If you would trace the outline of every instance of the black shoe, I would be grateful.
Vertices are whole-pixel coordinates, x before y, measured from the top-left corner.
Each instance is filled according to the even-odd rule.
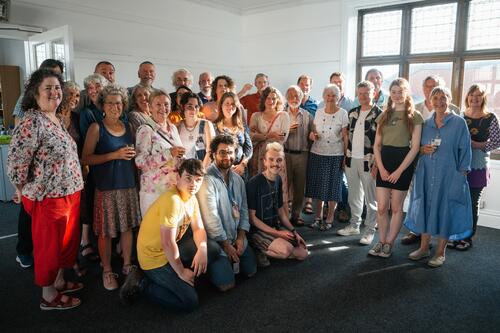
[[[141,290],[140,286],[143,279],[143,274],[141,270],[135,266],[132,266],[126,278],[124,283],[120,289],[119,295],[121,300],[123,304],[127,305],[131,305],[139,298]]]

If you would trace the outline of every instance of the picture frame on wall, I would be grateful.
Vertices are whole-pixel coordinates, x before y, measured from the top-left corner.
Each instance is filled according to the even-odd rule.
[[[11,0],[0,0],[0,22],[7,22],[9,21],[10,5]]]

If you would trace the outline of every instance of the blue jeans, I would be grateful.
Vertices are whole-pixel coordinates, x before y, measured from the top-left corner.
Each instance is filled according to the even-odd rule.
[[[235,275],[233,271],[232,264],[227,256],[219,254],[218,258],[209,265],[207,274],[210,280],[215,286],[219,287],[224,286],[231,285],[235,283]],[[256,259],[253,251],[248,244],[240,259],[239,268],[240,266],[240,273],[247,277],[249,277],[255,274],[257,270]]]
[[[177,274],[168,262],[166,265],[158,268],[144,271],[145,275],[141,285],[141,290],[151,301],[171,310],[188,312],[194,310],[198,305],[198,297],[195,288],[179,278]],[[193,239],[191,228],[189,228],[187,232],[177,244],[178,246],[181,260],[186,267],[189,267],[197,251],[196,245]],[[214,241],[207,238],[207,255],[209,264],[218,258],[219,254],[219,245]]]
[[[143,281],[141,287],[142,291],[151,301],[169,309],[179,311],[184,311],[188,312],[194,310],[198,305],[198,297],[195,289],[191,285],[180,279],[170,264],[165,264],[167,265],[154,269],[144,271],[146,277]]]

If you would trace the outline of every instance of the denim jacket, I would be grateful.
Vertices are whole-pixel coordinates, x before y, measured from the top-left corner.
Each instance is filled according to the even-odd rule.
[[[197,195],[201,213],[204,224],[208,237],[218,242],[228,240],[233,244],[237,237],[238,229],[249,231],[250,227],[245,185],[243,179],[233,171],[229,171],[229,183],[227,187],[220,172],[216,165],[211,164],[208,168],[200,190]],[[238,220],[233,217],[233,210],[231,200],[231,196],[239,210],[240,219]]]

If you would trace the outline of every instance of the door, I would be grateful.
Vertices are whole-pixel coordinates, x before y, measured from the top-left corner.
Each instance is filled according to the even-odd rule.
[[[73,39],[70,27],[67,25],[38,34],[29,37],[25,45],[26,52],[27,74],[28,77],[34,71],[39,68],[40,64],[45,60],[50,58],[62,61],[65,65],[64,76],[64,80],[74,80],[73,57]]]

